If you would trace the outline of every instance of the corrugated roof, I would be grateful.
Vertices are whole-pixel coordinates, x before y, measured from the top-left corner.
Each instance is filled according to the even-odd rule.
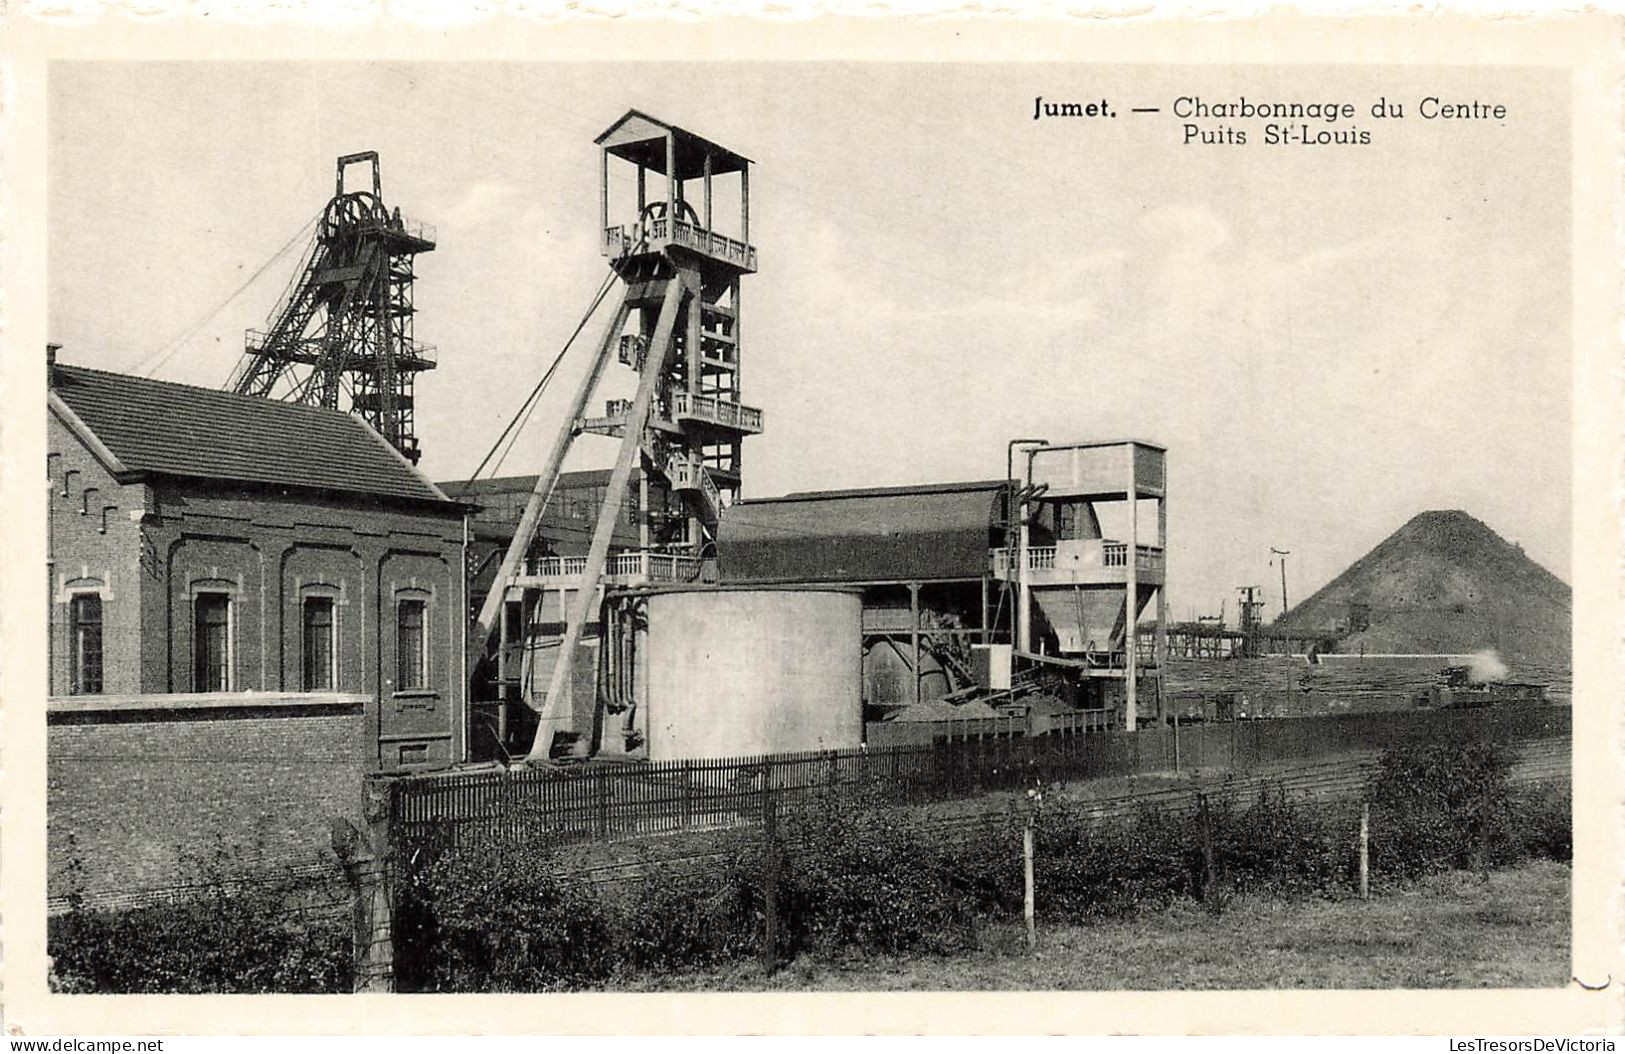
[[[1004,481],[975,482],[808,493],[736,502],[722,517],[718,536],[719,574],[724,583],[975,579],[988,571],[990,547],[996,544],[994,525]]]
[[[930,495],[976,491],[998,490],[1005,485],[1002,481],[993,480],[954,482],[880,487],[794,492],[779,497],[763,499],[750,499],[757,502],[819,501],[837,498],[880,498],[898,496]]]
[[[57,364],[51,389],[129,472],[365,494],[445,504],[451,500],[359,418],[342,412],[80,367]]]

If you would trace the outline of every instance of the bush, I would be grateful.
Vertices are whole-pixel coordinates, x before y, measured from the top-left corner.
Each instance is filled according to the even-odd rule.
[[[1035,886],[1039,891],[1037,911],[1044,918],[1073,919],[1118,915],[1164,905],[1178,897],[1196,895],[1200,882],[1201,855],[1193,821],[1157,808],[1143,808],[1133,818],[1107,821],[1087,818],[1079,808],[1065,801],[1046,805],[1035,823]],[[1018,871],[1013,887],[1020,898],[1021,882]]]
[[[1570,783],[1564,781],[1559,783],[1543,783],[1521,788],[1513,794],[1511,806],[1516,823],[1517,850],[1519,857],[1549,859],[1564,862],[1571,862],[1573,849],[1572,820],[1572,793]]]
[[[397,928],[398,976],[404,991],[530,991],[598,986],[620,974],[711,966],[755,957],[764,935],[766,873],[776,867],[781,951],[951,952],[975,944],[978,921],[1018,919],[1023,897],[1021,811],[961,836],[920,829],[921,812],[874,799],[832,795],[783,805],[775,860],[757,827],[731,832],[698,871],[647,863],[641,879],[598,887],[569,877],[547,848],[496,844],[434,853],[401,883]],[[1180,899],[1201,898],[1217,911],[1231,894],[1295,897],[1345,894],[1354,886],[1357,823],[1354,803],[1291,802],[1276,786],[1243,803],[1215,794],[1207,811],[1215,872],[1208,876],[1199,811],[1147,807],[1127,819],[1096,819],[1085,804],[1055,798],[1035,817],[1037,909],[1045,921],[1082,921],[1164,907]],[[1457,742],[1400,748],[1385,756],[1371,785],[1373,860],[1398,875],[1480,863],[1489,866],[1537,854],[1565,860],[1570,852],[1567,788],[1559,785],[1507,793],[1508,752],[1495,744]]]
[[[1247,809],[1237,812],[1227,799],[1215,803],[1212,818],[1217,869],[1225,889],[1248,894],[1268,894],[1296,897],[1336,893],[1349,887],[1356,864],[1355,827],[1357,821],[1343,815],[1346,810],[1287,801],[1282,788],[1265,786]]]
[[[918,817],[871,801],[846,799],[833,794],[787,814],[781,826],[784,855],[779,871],[779,911],[790,949],[847,947],[873,951],[948,950],[967,946],[974,938],[976,897],[954,867],[940,840],[924,836],[913,826]],[[765,862],[759,853],[740,858],[739,880],[745,888],[758,888]]]
[[[623,887],[610,901],[609,912],[617,970],[666,970],[710,965],[755,954],[763,924],[760,899],[736,864],[729,862],[718,872],[679,870],[657,866],[640,879]],[[734,854],[751,851],[748,846],[737,845]]]
[[[600,900],[583,886],[559,874],[548,849],[529,846],[496,843],[465,845],[444,851],[413,871],[398,893],[396,925],[397,982],[402,991],[478,992],[545,991],[579,987],[607,978],[615,964],[609,928]]]
[[[332,993],[352,990],[353,942],[348,916],[310,918],[289,905],[296,892],[287,886],[268,885],[235,892],[218,885],[193,901],[127,910],[87,910],[81,905],[48,921],[48,952],[53,959],[52,988],[64,992],[152,993]]]
[[[759,830],[726,837],[720,867],[691,871],[651,865],[639,880],[598,888],[566,877],[548,849],[508,844],[465,846],[443,851],[417,866],[401,885],[396,928],[399,986],[408,991],[541,991],[592,986],[620,973],[707,966],[757,955],[765,931],[765,881],[770,860]],[[947,866],[944,850],[902,823],[894,812],[829,798],[787,812],[779,827],[777,899],[782,951],[851,949],[891,952],[964,947],[974,934],[974,899]]]
[[[1508,776],[1514,756],[1504,743],[1484,740],[1443,739],[1391,748],[1383,754],[1368,792],[1372,808],[1371,857],[1374,869],[1407,879],[1452,869],[1509,862],[1518,857]]]

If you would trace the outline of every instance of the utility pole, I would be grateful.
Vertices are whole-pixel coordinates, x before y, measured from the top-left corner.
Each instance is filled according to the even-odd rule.
[[[1286,558],[1291,552],[1271,547],[1271,553],[1279,557],[1281,580],[1282,612],[1283,617],[1288,609],[1287,581],[1286,576]]]

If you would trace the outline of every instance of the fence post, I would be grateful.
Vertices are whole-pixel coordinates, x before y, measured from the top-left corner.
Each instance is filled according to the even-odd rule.
[[[1363,900],[1369,899],[1369,804],[1362,801],[1361,806],[1358,840],[1359,882],[1359,897]]]
[[[1216,863],[1208,798],[1205,793],[1198,793],[1199,831],[1203,863],[1202,890],[1202,900],[1212,908],[1217,908],[1216,893],[1213,887],[1216,879]]]
[[[595,826],[599,840],[607,840],[609,836],[609,818],[608,814],[609,798],[609,784],[607,772],[601,772],[595,775],[596,782],[595,793]]]
[[[1026,932],[1026,943],[1029,951],[1035,950],[1036,945],[1034,863],[1035,837],[1033,820],[1030,814],[1023,830],[1024,882],[1024,916]]]
[[[682,767],[681,820],[682,829],[687,830],[693,826],[694,813],[693,790],[693,761],[685,760]]]
[[[763,811],[764,879],[764,934],[760,953],[763,972],[768,976],[775,972],[778,964],[779,930],[778,906],[779,854],[777,831],[776,800],[769,785],[764,781]]]
[[[373,776],[364,780],[362,808],[365,830],[360,832],[353,850],[345,853],[339,843],[350,841],[335,830],[334,843],[342,858],[350,857],[345,869],[354,889],[353,927],[355,952],[353,987],[356,992],[392,992],[395,988],[393,925],[394,902],[393,871],[394,856],[392,783],[389,779]]]
[[[1181,772],[1180,724],[1178,710],[1173,713],[1173,738],[1174,760],[1174,770],[1176,775]]]

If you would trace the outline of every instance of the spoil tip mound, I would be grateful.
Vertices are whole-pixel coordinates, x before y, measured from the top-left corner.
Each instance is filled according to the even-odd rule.
[[[1342,652],[1464,654],[1492,649],[1511,663],[1565,663],[1569,660],[1571,632],[1571,588],[1476,518],[1460,510],[1437,510],[1420,513],[1333,580],[1278,620],[1275,627],[1294,632],[1336,634]]]

